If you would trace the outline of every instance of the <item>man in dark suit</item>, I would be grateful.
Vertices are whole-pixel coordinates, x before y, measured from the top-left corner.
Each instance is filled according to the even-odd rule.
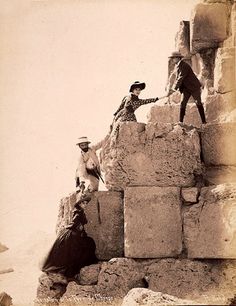
[[[173,86],[173,89],[170,89],[168,95],[172,94],[175,90],[179,90],[182,94],[183,92],[183,97],[180,106],[180,117],[179,122],[183,122],[184,117],[187,103],[191,95],[194,99],[200,115],[203,124],[207,123],[206,122],[204,110],[201,100],[201,86],[202,86],[200,82],[194,73],[190,65],[183,61],[183,56],[178,52],[172,52],[171,58],[173,58],[173,61],[176,65],[176,79]]]

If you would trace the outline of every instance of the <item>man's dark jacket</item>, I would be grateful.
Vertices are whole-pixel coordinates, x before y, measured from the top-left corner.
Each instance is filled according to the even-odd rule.
[[[186,89],[189,93],[192,93],[197,91],[201,88],[201,84],[200,82],[194,73],[190,65],[185,62],[182,59],[177,65],[177,73],[176,80],[174,85],[174,89],[176,90],[179,89],[181,93]]]

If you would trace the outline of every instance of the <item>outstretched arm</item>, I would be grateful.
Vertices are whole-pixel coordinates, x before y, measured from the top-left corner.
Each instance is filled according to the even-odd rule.
[[[133,110],[135,110],[141,106],[142,105],[143,105],[156,102],[159,99],[157,98],[151,98],[149,99],[142,99],[132,100],[129,102],[128,102],[126,106],[128,107],[131,106],[133,107]]]

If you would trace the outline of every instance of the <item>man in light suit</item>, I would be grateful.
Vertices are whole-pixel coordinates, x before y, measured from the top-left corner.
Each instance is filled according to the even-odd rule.
[[[80,188],[81,182],[88,182],[88,184],[87,188],[90,192],[97,191],[99,186],[99,179],[102,179],[99,161],[97,156],[96,151],[100,149],[108,138],[108,135],[106,138],[97,144],[90,147],[89,144],[91,143],[88,139],[87,137],[80,137],[77,144],[81,150],[80,149],[79,155],[78,166],[76,170],[76,177],[75,175],[76,183],[76,187]]]
[[[190,65],[183,61],[183,57],[180,52],[173,52],[169,58],[173,58],[173,60],[176,65],[176,71],[173,73],[176,73],[176,78],[173,87],[173,89],[169,89],[168,95],[172,94],[174,91],[178,90],[183,93],[183,97],[180,106],[180,114],[179,121],[182,123],[185,115],[186,107],[188,101],[191,96],[193,97],[197,107],[203,124],[207,123],[206,122],[204,109],[201,100],[201,89],[202,85],[194,73]]]

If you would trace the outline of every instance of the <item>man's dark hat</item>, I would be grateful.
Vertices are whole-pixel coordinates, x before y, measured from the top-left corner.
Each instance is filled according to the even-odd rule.
[[[142,90],[145,89],[146,85],[144,82],[135,81],[131,86],[129,92],[131,92],[134,90],[132,89],[139,88]]]

